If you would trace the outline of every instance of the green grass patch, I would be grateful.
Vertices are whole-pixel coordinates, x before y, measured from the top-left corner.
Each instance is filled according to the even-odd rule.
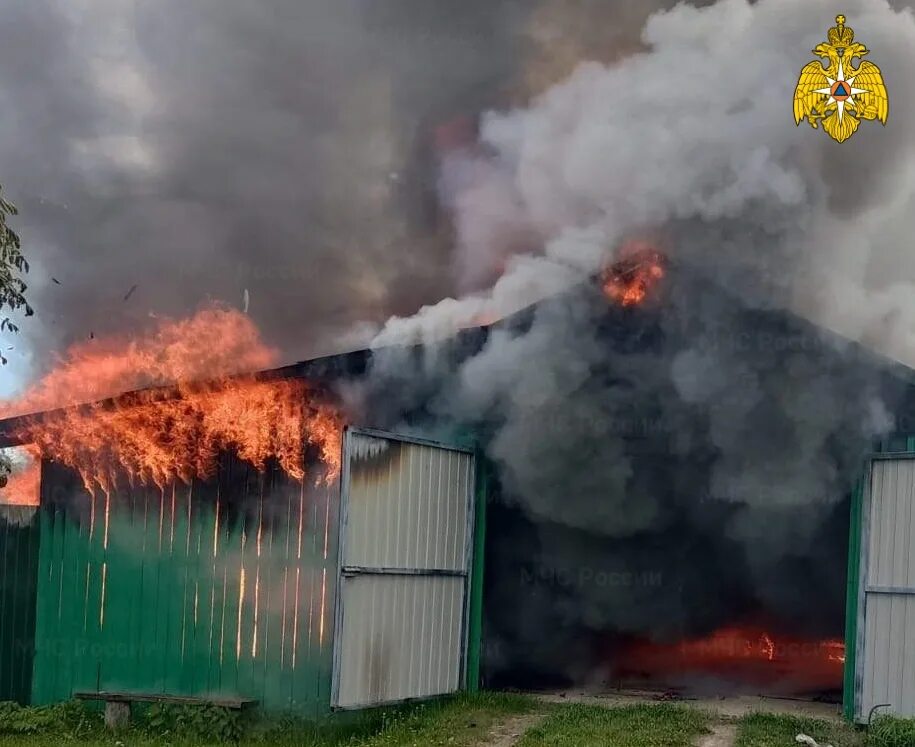
[[[796,744],[795,736],[802,733],[812,737],[821,745],[831,744],[835,747],[863,747],[867,742],[864,734],[845,724],[795,716],[755,713],[739,719],[735,747],[785,747]]]
[[[373,736],[357,741],[358,747],[394,747],[448,745],[456,747],[468,747],[477,743],[485,737],[496,723],[510,716],[531,711],[538,705],[530,698],[515,695],[495,693],[483,693],[472,695],[463,695],[444,701],[418,706],[410,711],[393,714],[379,732]]]
[[[700,734],[706,733],[709,717],[698,710],[672,704],[638,705],[616,708],[572,704],[556,707],[541,724],[528,731],[519,743],[519,747],[689,747]]]
[[[211,709],[157,709],[137,710],[131,730],[114,735],[105,729],[99,712],[76,703],[38,708],[21,708],[12,704],[0,703],[0,747],[36,747],[50,745],[72,745],[76,747],[111,747],[119,743],[125,747],[203,747],[231,744],[247,747],[269,745],[277,747],[404,747],[446,745],[450,747],[470,747],[483,739],[495,723],[513,715],[533,710],[538,704],[528,697],[494,693],[466,694],[434,701],[373,710],[344,719],[331,719],[320,725],[293,718],[247,720],[236,725]]]
[[[888,716],[876,717],[870,726],[868,747],[915,747],[915,720],[895,718]]]

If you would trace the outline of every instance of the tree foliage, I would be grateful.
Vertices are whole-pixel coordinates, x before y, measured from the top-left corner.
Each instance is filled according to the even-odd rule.
[[[14,205],[0,195],[0,313],[4,310],[15,311],[22,309],[26,317],[33,315],[33,308],[26,302],[25,292],[27,287],[23,277],[29,271],[29,265],[22,253],[19,235],[7,224],[8,218],[16,215],[18,211]],[[18,326],[11,321],[9,317],[3,317],[0,321],[0,331],[18,332]],[[5,358],[0,352],[0,363],[7,363]]]

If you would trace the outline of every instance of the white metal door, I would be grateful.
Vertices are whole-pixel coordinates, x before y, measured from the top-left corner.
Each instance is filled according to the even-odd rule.
[[[915,508],[915,458],[876,458],[872,463],[862,514],[862,561],[860,574],[864,603],[859,605],[859,614],[855,682],[856,721],[866,721],[875,707],[880,715],[890,713],[902,716],[915,716]]]
[[[337,589],[332,705],[339,708],[356,708],[455,692],[463,687],[466,651],[467,616],[473,525],[474,455],[469,451],[366,429],[348,429],[345,436],[340,529],[340,576]]]

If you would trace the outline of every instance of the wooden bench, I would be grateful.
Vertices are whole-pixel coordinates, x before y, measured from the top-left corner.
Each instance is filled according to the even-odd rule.
[[[256,705],[257,700],[244,698],[179,696],[157,693],[147,693],[104,691],[93,691],[89,692],[74,692],[73,697],[77,699],[101,701],[105,702],[105,724],[111,729],[116,730],[128,726],[130,718],[130,704],[134,702],[160,703],[180,705],[212,706],[236,710]]]

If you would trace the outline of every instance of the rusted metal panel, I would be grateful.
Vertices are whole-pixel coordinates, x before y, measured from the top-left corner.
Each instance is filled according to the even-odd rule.
[[[349,430],[346,437],[342,499],[344,518],[341,528],[341,574],[335,648],[334,706],[353,708],[453,692],[461,688],[466,646],[466,617],[473,516],[474,454],[433,443],[362,430]]]

